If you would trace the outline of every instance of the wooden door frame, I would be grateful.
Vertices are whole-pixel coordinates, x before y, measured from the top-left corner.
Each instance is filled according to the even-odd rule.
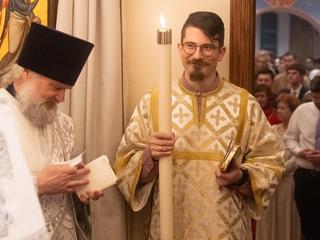
[[[255,39],[255,30],[256,8],[256,0],[230,0],[230,60],[229,77],[231,82],[250,91],[251,91],[253,86],[254,80],[254,71]]]
[[[48,0],[47,17],[48,15],[48,26],[52,28],[55,28],[56,26],[57,15],[58,7],[59,0]]]

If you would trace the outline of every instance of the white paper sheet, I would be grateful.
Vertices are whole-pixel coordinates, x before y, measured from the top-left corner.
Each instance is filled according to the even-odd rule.
[[[76,192],[78,196],[79,196],[87,191],[101,191],[117,183],[117,179],[111,167],[107,156],[103,155],[98,158],[85,165],[91,170],[89,174],[84,177],[88,179],[89,179],[89,184],[76,188]]]

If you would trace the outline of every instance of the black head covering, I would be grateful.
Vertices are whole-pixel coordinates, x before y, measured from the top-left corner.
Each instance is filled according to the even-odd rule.
[[[52,79],[68,85],[74,85],[91,51],[94,45],[91,43],[67,34],[47,27],[33,22],[29,31],[16,64]]]

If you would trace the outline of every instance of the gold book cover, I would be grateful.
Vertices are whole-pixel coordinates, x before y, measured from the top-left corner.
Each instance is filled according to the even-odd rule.
[[[226,153],[223,159],[221,160],[219,165],[221,172],[225,173],[229,171],[231,167],[232,164],[232,160],[237,158],[240,155],[241,151],[240,145],[237,144],[233,144],[233,141],[230,141],[230,142],[227,149]]]

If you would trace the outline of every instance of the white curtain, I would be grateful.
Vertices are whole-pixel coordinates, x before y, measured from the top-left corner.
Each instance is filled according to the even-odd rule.
[[[76,137],[76,142],[74,154],[78,154],[84,151],[86,152],[86,161],[90,161],[103,154],[107,154],[112,164],[113,164],[115,154],[123,132],[123,118],[122,85],[121,67],[122,63],[121,56],[121,11],[120,0],[60,0],[59,2],[56,28],[80,38],[85,39],[95,44],[95,46],[74,88],[66,96],[66,101],[60,108],[70,115],[75,123]],[[106,190],[103,198],[98,201],[91,203],[92,227],[92,236],[94,240],[126,240],[126,227],[125,216],[126,214],[125,203],[121,194],[115,186]]]

